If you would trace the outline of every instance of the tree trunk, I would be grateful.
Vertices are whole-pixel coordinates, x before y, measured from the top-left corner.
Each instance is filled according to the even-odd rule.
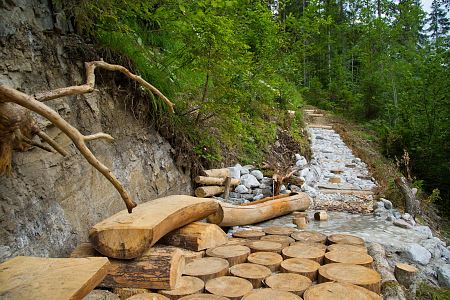
[[[417,198],[416,200],[415,194],[410,187],[409,183],[405,177],[399,177],[395,179],[395,182],[398,188],[399,188],[405,199],[405,211],[411,215],[411,216],[415,217],[416,213],[416,204]]]
[[[220,194],[224,192],[225,188],[226,187],[220,186],[202,186],[204,187],[199,187],[195,189],[195,195],[198,197],[205,198]]]
[[[197,183],[203,185],[213,185],[224,186],[225,184],[226,178],[216,177],[198,176],[193,180]],[[231,178],[230,183],[231,186],[235,186],[240,184],[240,179]]]

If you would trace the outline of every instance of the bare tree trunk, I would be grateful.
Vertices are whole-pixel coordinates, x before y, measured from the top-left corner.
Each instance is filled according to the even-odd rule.
[[[416,202],[417,200],[415,194],[411,188],[408,181],[405,177],[399,177],[395,179],[395,182],[398,188],[399,188],[405,199],[405,209],[407,213],[414,217],[415,216],[417,207],[416,206]]]

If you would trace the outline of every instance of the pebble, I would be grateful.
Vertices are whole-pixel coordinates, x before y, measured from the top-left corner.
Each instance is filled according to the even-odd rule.
[[[253,196],[253,200],[259,200],[264,198],[264,196],[261,192],[260,194],[257,194],[254,198]]]

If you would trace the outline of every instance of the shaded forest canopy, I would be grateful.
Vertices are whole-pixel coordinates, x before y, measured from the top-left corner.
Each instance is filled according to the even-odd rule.
[[[411,172],[417,186],[432,194],[435,200],[449,213],[450,195],[450,50],[449,0],[433,0],[430,14],[425,13],[418,0],[333,0],[286,0],[282,1],[220,0],[128,0],[124,1],[94,0],[75,1],[60,0],[73,20],[78,32],[106,48],[129,59],[139,74],[157,87],[176,104],[176,115],[167,122],[186,138],[195,154],[206,163],[213,164],[230,157],[245,162],[257,163],[264,159],[264,151],[276,138],[278,125],[291,131],[300,141],[304,140],[298,125],[301,119],[298,112],[293,122],[287,122],[286,110],[299,110],[306,102],[353,119],[376,131],[386,156],[397,161],[406,173]],[[154,119],[163,118],[163,106],[156,97],[152,102]]]

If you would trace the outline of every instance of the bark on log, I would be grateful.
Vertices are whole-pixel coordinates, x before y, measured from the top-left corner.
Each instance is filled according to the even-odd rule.
[[[167,234],[160,240],[162,244],[170,245],[180,247],[194,251],[199,251],[220,246],[228,242],[228,238],[225,232],[218,226],[214,224],[199,222],[194,222],[175,230]]]
[[[217,177],[222,178],[231,177],[231,173],[229,169],[227,168],[224,168],[220,169],[216,169],[204,170],[203,172],[205,176],[212,177]]]
[[[230,245],[226,246],[222,246],[215,248],[206,250],[206,254],[211,257],[216,257],[226,259],[229,263],[230,267],[240,263],[244,263],[247,259],[248,255],[250,254],[250,250],[248,247],[240,245]]]
[[[162,237],[169,232],[194,221],[197,221],[217,212],[219,206],[217,202],[211,199],[198,198],[184,195],[174,195],[150,201],[139,205],[135,210],[133,214],[129,214],[124,210],[97,224],[90,231],[89,238],[96,250],[106,256],[121,259],[129,259],[138,257],[147,249],[153,245]]]
[[[218,225],[223,226],[233,226],[254,224],[299,210],[306,210],[310,204],[310,197],[304,193],[291,195],[291,196],[250,205],[242,206],[234,205],[224,202],[220,202],[224,214],[222,222]]]
[[[221,186],[225,184],[226,178],[215,177],[199,176],[198,176],[193,180],[197,183],[203,185],[212,185]],[[240,183],[240,179],[231,178],[230,184],[233,186],[239,185]]]
[[[304,293],[303,300],[331,299],[360,300],[383,300],[380,296],[373,292],[361,287],[351,284],[342,283],[336,282],[326,282],[313,286]]]
[[[298,274],[290,273],[280,273],[269,276],[265,281],[266,285],[273,289],[285,291],[293,293],[301,297],[305,291],[312,285],[312,281],[307,277]]]
[[[158,243],[151,247],[154,248],[167,248],[180,249],[178,250],[182,251],[183,255],[185,258],[185,262],[186,264],[196,259],[201,258],[205,256],[205,252],[204,250],[200,251],[194,251],[179,247],[173,246],[165,245]]]
[[[275,272],[279,270],[280,265],[283,260],[282,256],[276,253],[272,252],[258,252],[250,254],[247,258],[248,262],[256,264],[262,265],[268,268],[273,272]]]
[[[224,276],[210,280],[206,283],[205,288],[208,292],[215,295],[227,297],[231,300],[240,300],[243,296],[251,291],[253,287],[251,283],[247,280],[240,278],[228,276]]]
[[[395,182],[397,186],[400,190],[405,199],[405,211],[411,215],[411,216],[415,217],[416,213],[416,202],[417,200],[415,194],[412,190],[407,179],[404,177],[399,177],[395,179]]]
[[[166,290],[159,290],[158,292],[166,297],[171,300],[177,300],[185,296],[202,293],[204,289],[204,282],[200,279],[195,277],[187,276],[182,276],[174,289]]]
[[[136,288],[113,288],[112,290],[114,294],[118,295],[120,299],[128,299],[133,296],[146,293],[150,293],[148,289]]]
[[[263,280],[267,277],[271,275],[271,270],[264,266],[258,264],[248,263],[243,263],[232,266],[230,269],[230,273],[234,276],[242,278],[248,280],[253,286],[253,288],[261,288]]]
[[[202,186],[204,187],[199,187],[195,189],[195,195],[198,197],[205,198],[220,194],[224,192],[225,188],[222,186]]]

